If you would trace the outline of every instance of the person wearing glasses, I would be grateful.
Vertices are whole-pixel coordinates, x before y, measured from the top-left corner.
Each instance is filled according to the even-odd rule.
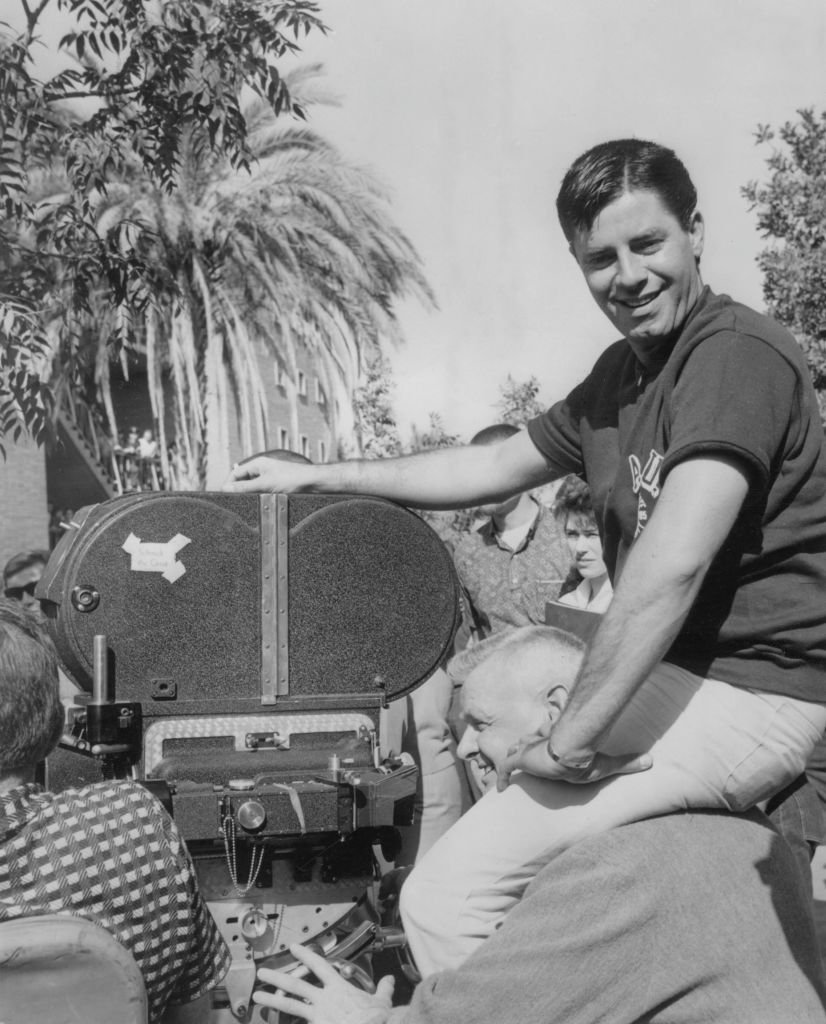
[[[5,599],[20,602],[24,609],[42,619],[40,603],[34,596],[34,589],[42,576],[50,553],[44,549],[29,549],[14,555],[6,564],[3,570],[3,587]]]
[[[35,596],[35,589],[43,574],[50,555],[49,551],[42,549],[29,549],[18,553],[8,560],[3,569],[3,595],[7,600],[19,603],[24,611],[41,623],[45,620],[40,602]],[[60,666],[58,670],[60,700],[66,706],[72,705],[75,696],[81,689],[65,672]]]

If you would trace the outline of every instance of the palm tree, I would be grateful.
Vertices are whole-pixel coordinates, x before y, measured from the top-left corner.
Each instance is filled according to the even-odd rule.
[[[277,118],[265,104],[256,101],[245,110],[254,161],[248,171],[235,171],[193,132],[187,140],[177,186],[172,193],[161,191],[139,172],[109,185],[98,211],[98,229],[138,248],[147,271],[147,299],[131,326],[146,360],[151,401],[160,436],[160,453],[166,459],[165,414],[171,392],[173,431],[186,476],[178,486],[196,488],[214,484],[224,471],[216,454],[226,450],[230,416],[235,412],[245,450],[270,447],[262,365],[276,363],[290,398],[294,437],[298,430],[297,394],[299,352],[308,353],[328,397],[331,414],[342,416],[332,432],[351,428],[351,397],[365,358],[402,341],[394,304],[409,294],[429,304],[434,302],[413,245],[391,220],[386,191],[368,172],[347,162],[336,149],[308,127]],[[107,347],[114,328],[111,313],[98,306],[94,332],[87,341],[95,351],[96,382],[114,432],[117,427],[109,383],[110,354]],[[317,66],[293,76],[288,86],[295,96],[320,73]]]

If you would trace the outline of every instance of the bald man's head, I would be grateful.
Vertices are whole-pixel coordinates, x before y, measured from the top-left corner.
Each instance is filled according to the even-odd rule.
[[[585,645],[571,634],[547,626],[530,626],[515,630],[492,646],[489,655],[478,662],[465,679],[462,697],[462,714],[467,725],[459,747],[459,755],[467,759],[476,759],[487,772],[498,771],[510,747],[524,737],[535,733],[546,734],[561,712],[580,667]]]

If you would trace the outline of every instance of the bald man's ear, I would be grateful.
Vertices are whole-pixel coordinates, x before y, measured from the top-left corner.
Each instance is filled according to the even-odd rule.
[[[558,685],[549,690],[545,697],[545,704],[548,716],[552,725],[558,719],[567,702],[568,696],[568,691],[564,686]]]

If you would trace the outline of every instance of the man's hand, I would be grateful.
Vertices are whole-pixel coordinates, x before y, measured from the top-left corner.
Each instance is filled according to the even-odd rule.
[[[306,489],[315,471],[314,466],[261,455],[247,460],[234,466],[222,487],[223,491],[242,492],[259,492],[292,493]]]
[[[314,1024],[385,1024],[391,1010],[394,981],[389,975],[379,981],[376,993],[372,995],[344,980],[333,966],[322,957],[301,945],[290,945],[290,953],[313,972],[322,985],[318,986],[287,972],[263,968],[258,971],[258,979],[265,984],[274,986],[279,990],[274,993],[255,991],[252,1000],[261,1005],[295,1015]]]
[[[634,754],[615,756],[595,753],[590,764],[584,768],[575,768],[564,765],[553,759],[550,752],[550,741],[546,735],[532,735],[522,739],[509,749],[504,765],[497,775],[497,790],[502,791],[510,784],[512,772],[519,770],[538,777],[578,784],[592,783],[613,775],[635,773],[649,769],[653,762],[650,754]]]

